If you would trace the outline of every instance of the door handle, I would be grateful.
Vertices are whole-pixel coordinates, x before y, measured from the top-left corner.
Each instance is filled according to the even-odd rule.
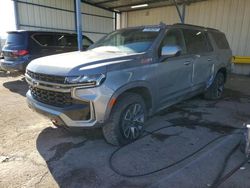
[[[188,65],[191,64],[191,61],[186,61],[185,60],[184,65]]]
[[[212,59],[208,58],[208,61],[212,61]]]

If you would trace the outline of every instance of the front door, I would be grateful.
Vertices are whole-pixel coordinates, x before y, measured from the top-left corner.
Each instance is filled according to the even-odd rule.
[[[179,100],[179,98],[183,96],[192,90],[191,85],[192,87],[192,81],[193,65],[194,57],[186,54],[186,50],[184,41],[181,30],[176,29],[168,30],[160,46],[159,51],[159,56],[161,56],[161,50],[163,46],[169,45],[170,46],[177,45],[183,50],[179,56],[163,59],[160,57],[161,62],[160,61],[157,68],[158,80],[158,87],[159,95],[158,93],[159,101],[159,106],[164,107],[168,105],[173,104]]]

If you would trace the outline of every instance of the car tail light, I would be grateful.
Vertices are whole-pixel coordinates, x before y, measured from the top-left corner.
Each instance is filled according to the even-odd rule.
[[[14,56],[23,56],[29,54],[29,51],[25,50],[16,50],[18,51],[14,51],[12,52]]]

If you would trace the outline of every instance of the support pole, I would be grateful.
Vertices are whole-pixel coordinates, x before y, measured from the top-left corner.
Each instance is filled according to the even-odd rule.
[[[173,0],[175,6],[178,13],[179,17],[181,21],[181,23],[184,23],[184,19],[183,18],[180,10],[176,1],[177,0]]]
[[[115,30],[117,30],[117,13],[113,13],[115,14]]]
[[[75,0],[76,7],[75,11],[76,17],[77,34],[78,48],[79,51],[82,51],[82,45],[83,47],[82,42],[82,21],[81,6],[81,0]]]
[[[183,23],[185,23],[186,9],[186,3],[183,3],[182,8],[182,19]]]
[[[13,1],[14,5],[14,9],[15,23],[16,27],[15,25],[16,29],[16,30],[20,29],[19,13],[18,8],[18,2],[15,0]]]

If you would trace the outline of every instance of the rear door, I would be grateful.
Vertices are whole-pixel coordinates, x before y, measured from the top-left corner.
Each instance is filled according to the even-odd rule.
[[[157,71],[158,76],[159,80],[157,84],[159,88],[159,98],[160,106],[163,107],[170,104],[174,103],[186,94],[192,90],[191,86],[192,86],[193,59],[193,57],[187,54],[186,55],[186,50],[184,41],[182,33],[179,29],[172,29],[168,30],[160,46],[159,51],[159,57],[162,47],[166,45],[178,45],[182,50],[181,55],[176,57],[166,58],[168,59],[163,60],[158,64]]]
[[[208,38],[207,34],[205,31],[192,29],[183,29],[183,32],[187,49],[187,54],[192,55],[194,59],[193,68],[192,84],[194,89],[198,89],[205,86],[210,79],[213,74],[214,69],[213,65],[216,59],[215,60],[215,55],[212,46],[209,41]]]

